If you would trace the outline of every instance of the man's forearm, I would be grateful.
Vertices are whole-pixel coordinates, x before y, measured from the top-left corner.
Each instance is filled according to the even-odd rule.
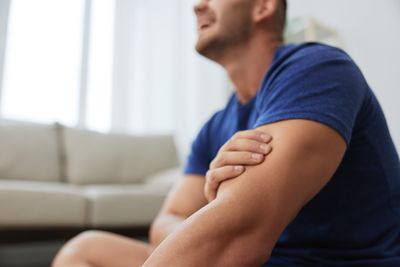
[[[189,266],[193,267],[200,266],[239,266],[255,266],[260,265],[267,259],[268,255],[265,245],[259,239],[259,234],[248,224],[246,220],[242,220],[244,214],[241,214],[231,210],[216,200],[194,214],[183,223],[179,229],[166,238],[153,253],[143,266],[148,267],[155,267],[168,265],[176,267],[183,266]]]

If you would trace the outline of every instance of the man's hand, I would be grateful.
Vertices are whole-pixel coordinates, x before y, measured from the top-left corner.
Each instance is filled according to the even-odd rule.
[[[216,198],[219,186],[222,182],[240,176],[245,170],[245,166],[257,165],[263,162],[266,156],[273,150],[269,144],[273,140],[271,136],[263,132],[255,130],[244,131],[238,132],[222,146],[214,160],[210,163],[210,168],[206,175],[206,182],[204,188],[204,192],[206,199],[210,202]]]

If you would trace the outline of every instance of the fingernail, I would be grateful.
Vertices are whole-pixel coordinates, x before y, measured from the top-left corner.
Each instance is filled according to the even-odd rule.
[[[261,161],[263,157],[263,155],[259,154],[253,154],[251,155],[252,159],[253,159],[257,161]]]
[[[270,151],[271,147],[269,145],[265,144],[261,144],[260,147],[261,151],[264,153],[268,153]]]
[[[236,172],[242,172],[243,170],[243,166],[235,166],[234,169]]]
[[[265,134],[261,134],[261,138],[265,141],[267,141],[271,138],[269,136]]]
[[[262,152],[267,152],[268,148],[268,145],[264,144],[262,144],[261,143],[260,148]]]

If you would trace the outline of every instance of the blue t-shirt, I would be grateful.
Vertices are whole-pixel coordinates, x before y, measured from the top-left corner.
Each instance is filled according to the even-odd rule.
[[[345,52],[335,48],[315,43],[282,46],[277,50],[273,61],[256,96],[246,104],[241,105],[235,94],[231,97],[226,107],[214,115],[204,126],[193,143],[191,152],[185,170],[186,174],[205,174],[211,161],[216,155],[220,147],[237,131],[255,128],[262,125],[289,119],[306,119],[316,121],[326,125],[337,131],[347,143],[347,148],[344,158],[330,181],[300,212],[293,222],[289,224],[280,237],[266,266],[400,266],[400,167],[399,158],[389,132],[381,107],[357,66]]]

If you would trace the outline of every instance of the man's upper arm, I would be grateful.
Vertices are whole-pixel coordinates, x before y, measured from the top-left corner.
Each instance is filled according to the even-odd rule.
[[[262,239],[271,250],[283,230],[295,217],[304,205],[314,197],[328,182],[333,175],[341,161],[346,149],[346,144],[343,138],[335,130],[318,122],[306,120],[287,120],[259,127],[258,130],[265,131],[273,136],[272,146],[273,151],[262,164],[248,168],[239,178],[228,181],[221,185],[217,198],[227,206],[232,208],[240,214],[247,217],[247,221],[255,228],[259,227]]]
[[[188,218],[179,230],[170,235],[154,252],[143,266],[164,266],[166,261],[171,266],[260,266],[267,260],[277,240],[287,225],[293,220],[304,205],[323,188],[333,175],[343,157],[346,147],[344,139],[333,129],[317,122],[304,120],[287,120],[263,126],[257,129],[267,132],[273,136],[272,146],[273,150],[262,164],[250,167],[238,178],[224,182],[219,189],[217,198]]]

